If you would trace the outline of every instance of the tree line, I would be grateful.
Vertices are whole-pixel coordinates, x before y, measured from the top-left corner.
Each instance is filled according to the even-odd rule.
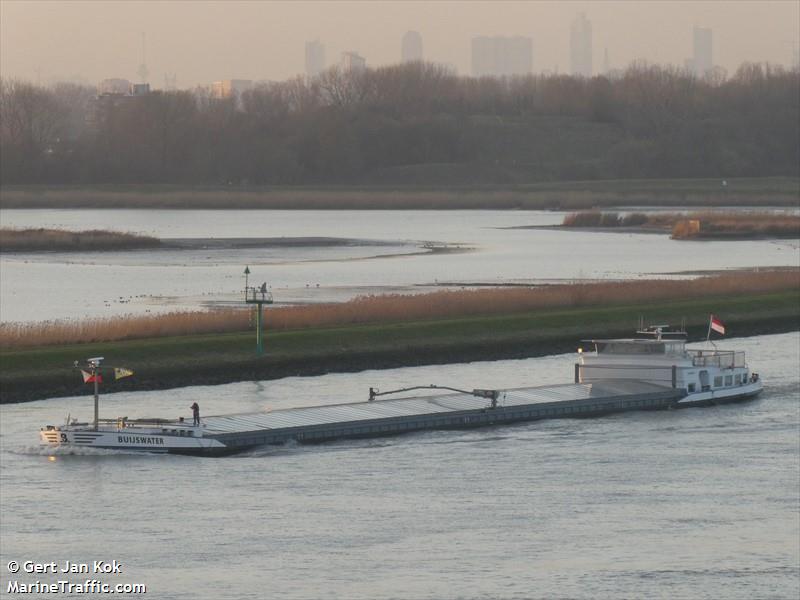
[[[744,64],[730,77],[718,70],[701,79],[679,68],[639,63],[613,75],[588,78],[554,74],[496,78],[460,77],[434,63],[413,63],[348,72],[333,68],[312,79],[301,78],[260,84],[236,98],[214,99],[208,90],[158,91],[137,97],[97,97],[94,89],[65,83],[43,88],[20,80],[0,80],[0,183],[116,183],[255,184],[389,183],[402,184],[515,183],[552,180],[664,177],[800,176],[800,72],[766,64]]]

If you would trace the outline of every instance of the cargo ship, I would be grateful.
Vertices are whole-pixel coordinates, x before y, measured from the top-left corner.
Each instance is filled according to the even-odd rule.
[[[473,428],[545,419],[589,417],[625,411],[670,409],[751,399],[762,391],[762,379],[748,368],[744,352],[719,350],[712,346],[699,349],[686,348],[686,332],[671,332],[663,325],[637,331],[639,338],[586,340],[589,350],[579,349],[572,383],[510,389],[464,389],[438,385],[414,386],[382,392],[372,387],[365,401],[205,417],[190,425],[184,418],[172,419],[100,419],[97,378],[95,382],[95,417],[91,423],[68,419],[64,425],[48,425],[40,430],[40,443],[50,448],[74,449],[83,448],[203,455],[230,454],[261,445],[291,442],[311,443],[350,438],[386,436],[425,430]],[[101,359],[90,359],[89,366],[99,373]]]

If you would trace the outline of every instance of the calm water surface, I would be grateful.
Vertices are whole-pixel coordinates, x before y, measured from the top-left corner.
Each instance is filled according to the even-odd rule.
[[[434,432],[374,440],[258,449],[244,455],[219,459],[110,453],[48,457],[35,446],[39,426],[91,413],[91,397],[57,399],[0,407],[0,569],[11,560],[66,561],[117,560],[124,564],[123,576],[101,576],[105,581],[147,583],[148,597],[170,599],[211,598],[681,598],[797,598],[800,591],[800,333],[730,340],[720,347],[747,350],[750,367],[765,379],[766,391],[755,401],[719,407],[618,415],[598,419],[550,421],[468,431]],[[365,399],[367,387],[433,383],[480,387],[521,386],[569,381],[573,354],[535,359],[424,367],[179,389],[166,392],[109,394],[103,402],[103,416],[186,416],[194,399],[209,414]],[[24,575],[20,581],[48,580],[48,576]]]
[[[3,255],[0,259],[0,321],[28,321],[170,311],[224,305],[240,305],[244,265],[251,266],[252,281],[270,283],[277,303],[340,301],[361,294],[393,292],[412,293],[453,285],[519,283],[581,279],[630,279],[698,269],[706,270],[799,264],[800,246],[793,240],[737,242],[682,242],[670,240],[666,235],[506,229],[524,225],[551,225],[561,223],[564,213],[533,211],[294,211],[2,210],[0,216],[3,226],[79,229],[98,228],[139,232],[166,238],[329,237],[376,241],[390,245],[262,249],[169,251],[161,250],[113,253]],[[473,250],[459,253],[426,253],[424,243],[465,245]]]

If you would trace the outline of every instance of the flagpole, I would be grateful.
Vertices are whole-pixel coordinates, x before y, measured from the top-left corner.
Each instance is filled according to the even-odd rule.
[[[710,340],[710,333],[712,329],[712,325],[714,317],[711,313],[709,320],[709,325],[707,335],[707,341],[708,343],[709,341],[714,348],[715,352],[717,348],[715,343],[714,342]]]
[[[99,395],[98,372],[98,368],[95,364],[93,367],[94,389],[94,430],[97,431],[99,426]]]

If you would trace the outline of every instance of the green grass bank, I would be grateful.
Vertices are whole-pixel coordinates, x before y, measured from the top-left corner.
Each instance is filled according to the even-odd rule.
[[[594,337],[631,336],[641,314],[647,322],[678,324],[685,316],[691,339],[704,339],[710,312],[723,317],[731,337],[800,330],[800,289],[786,292],[719,297],[646,304],[543,310],[519,314],[271,332],[266,333],[266,353],[258,358],[254,352],[254,333],[238,333],[173,337],[109,343],[70,345],[0,352],[0,403],[21,402],[59,396],[90,395],[91,388],[70,365],[92,356],[104,356],[107,363],[134,369],[135,376],[103,385],[103,391],[152,390],[243,381],[416,365],[529,357],[574,351],[582,339]],[[564,373],[564,380],[569,381],[571,373]],[[749,357],[757,365],[758,356]],[[476,367],[476,382],[481,376]]]
[[[721,179],[638,179],[567,181],[520,184],[429,185],[291,186],[207,186],[141,184],[119,185],[5,185],[0,188],[0,208],[167,209],[290,209],[431,210],[464,209],[573,210],[609,207],[642,206],[710,207],[715,206],[796,206],[800,198],[800,179],[789,177],[729,178],[724,186]]]

